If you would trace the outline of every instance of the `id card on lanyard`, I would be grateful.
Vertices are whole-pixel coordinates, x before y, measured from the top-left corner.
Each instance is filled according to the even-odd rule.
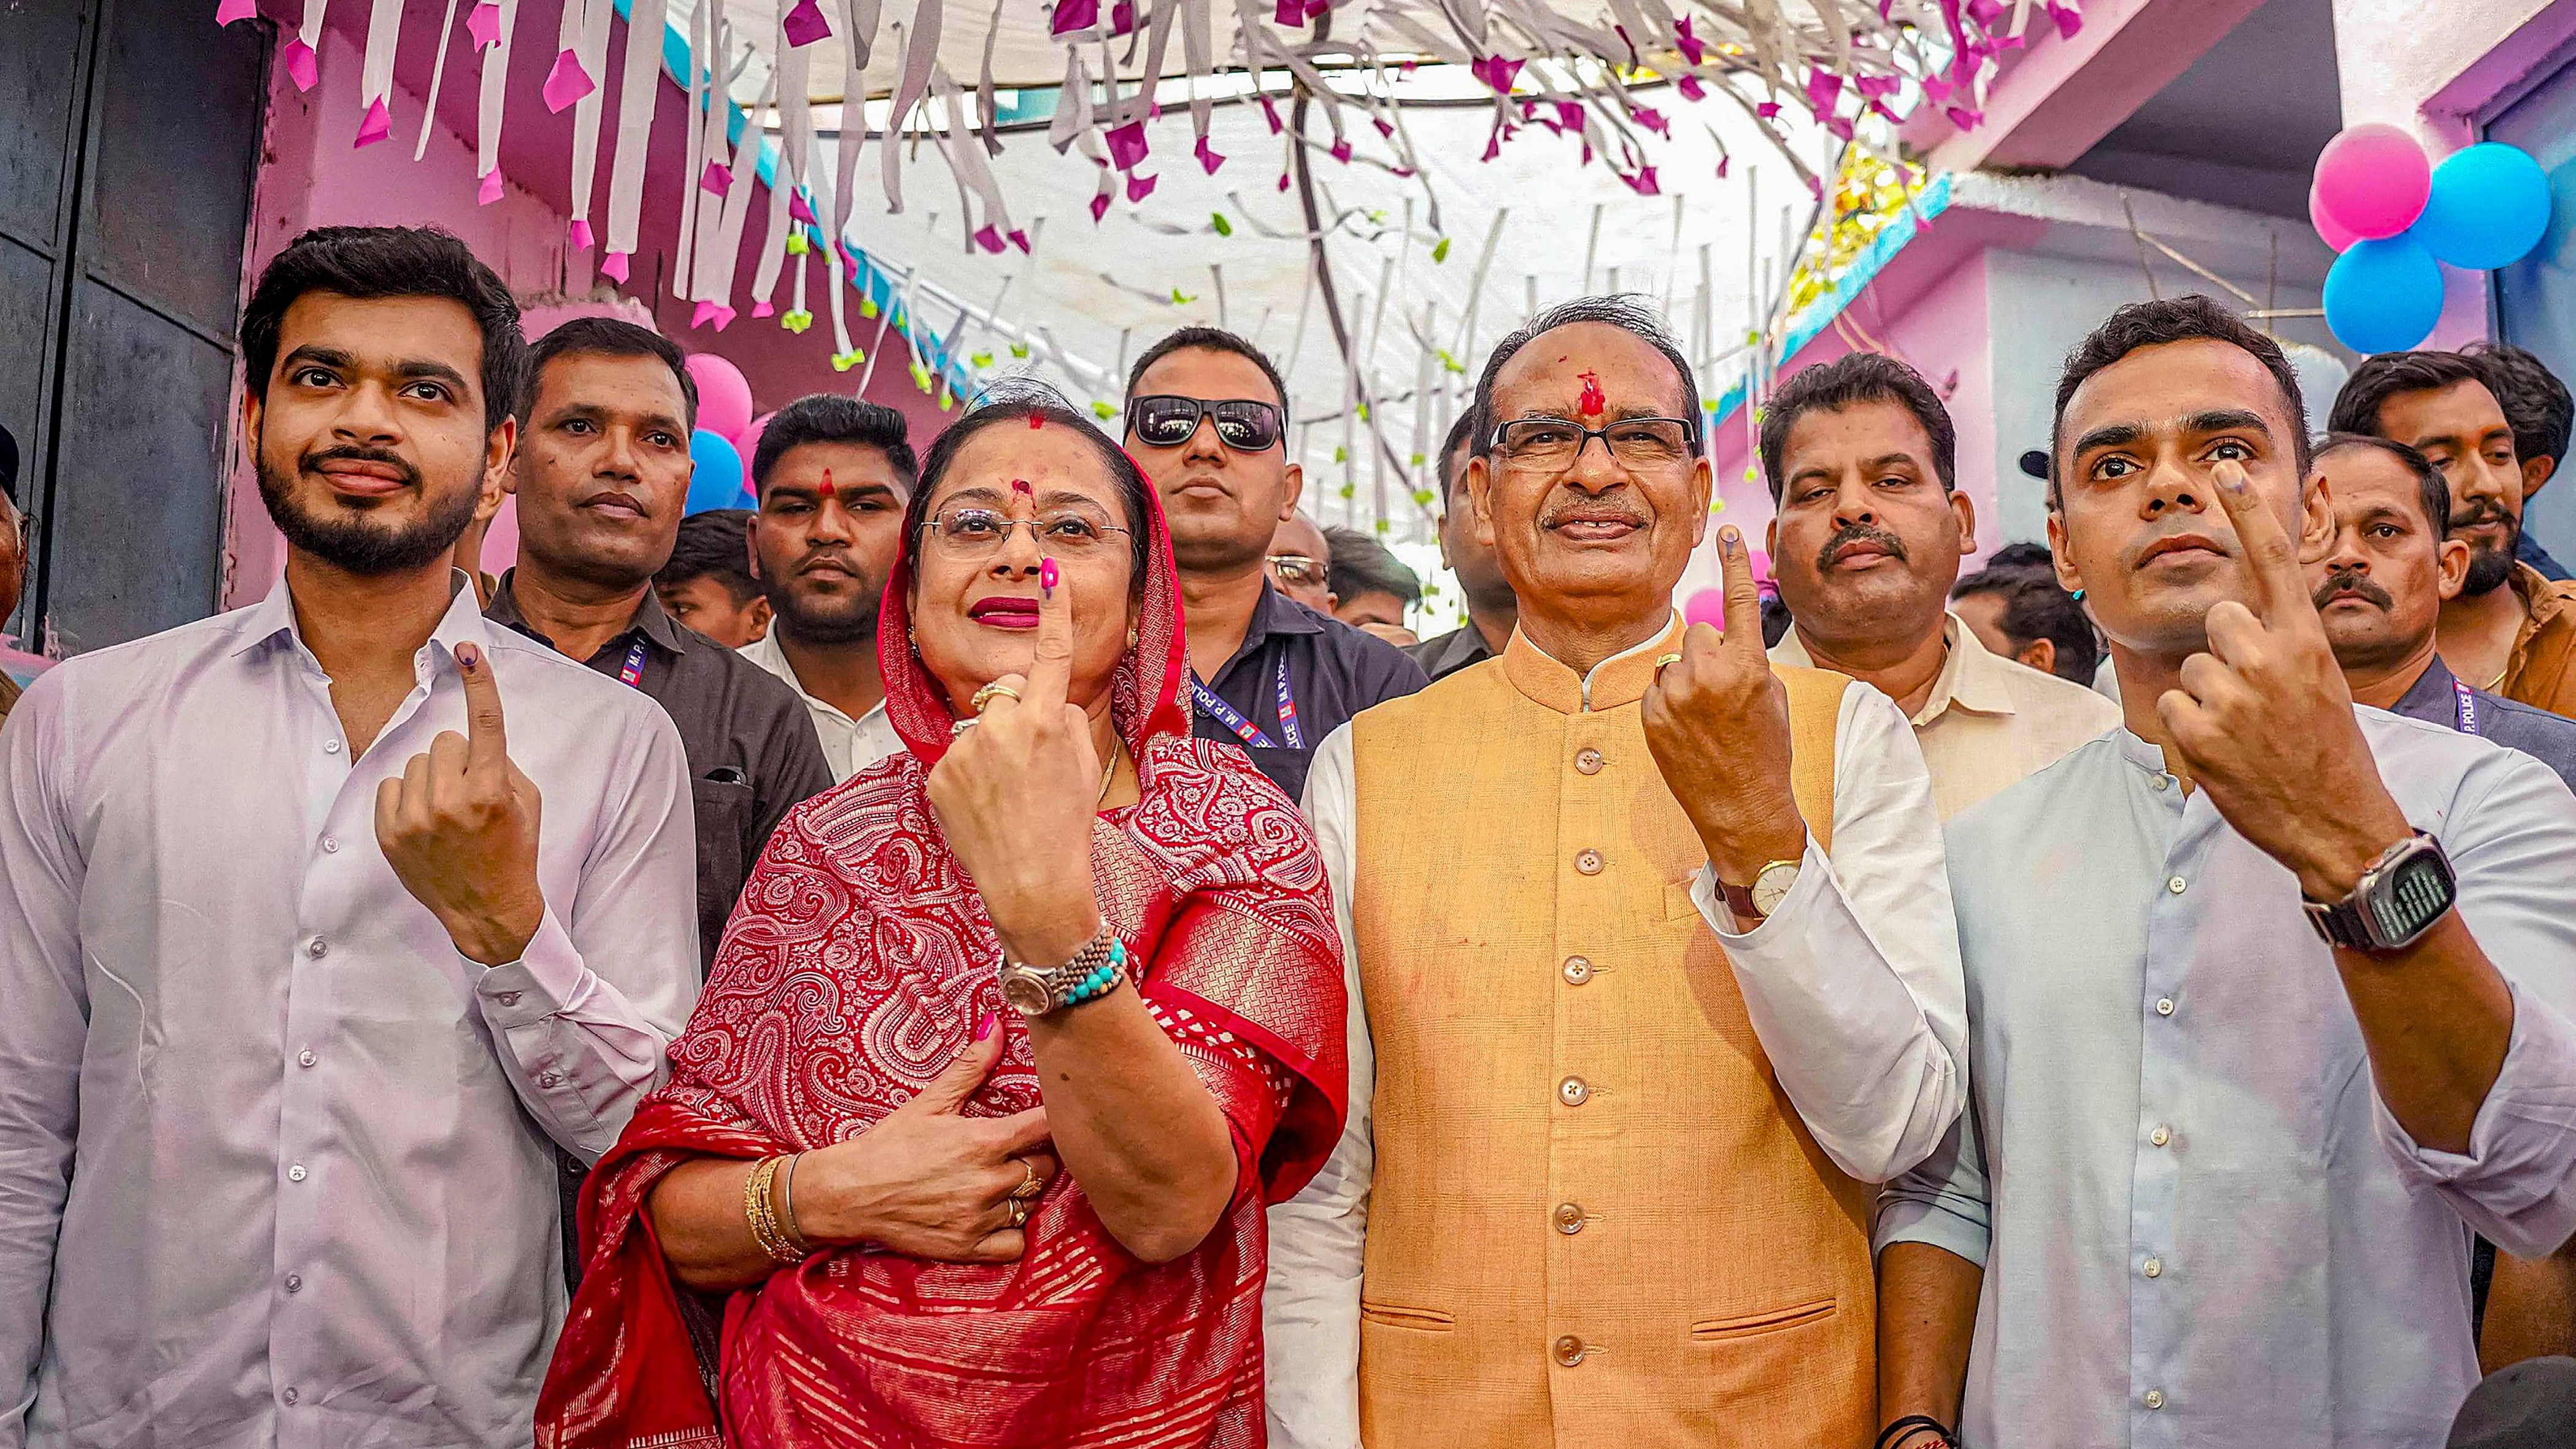
[[[1190,681],[1197,706],[1221,722],[1249,747],[1274,749],[1282,747],[1193,673]],[[1304,749],[1286,657],[1282,656],[1276,668],[1275,694],[1278,723],[1287,749]]]
[[[2452,682],[2455,693],[2457,727],[2459,732],[2473,736],[2480,735],[2477,708],[2473,691],[2464,683],[2455,678]]]
[[[640,682],[648,646],[643,638],[639,637],[632,641],[617,676],[621,684],[640,689]]]

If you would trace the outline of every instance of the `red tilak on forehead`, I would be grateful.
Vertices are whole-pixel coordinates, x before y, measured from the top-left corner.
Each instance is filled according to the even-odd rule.
[[[1045,424],[1044,415],[1032,411],[1028,418],[1029,426],[1033,431],[1042,429]]]
[[[1011,482],[1011,487],[1015,493],[1029,496],[1033,499],[1034,495],[1032,486],[1027,480],[1014,478]]]
[[[825,469],[819,488],[820,498],[831,499],[836,496],[836,489],[829,469]]]
[[[1577,374],[1584,384],[1578,401],[1579,411],[1586,416],[1599,415],[1606,407],[1606,398],[1596,373],[1587,371]]]

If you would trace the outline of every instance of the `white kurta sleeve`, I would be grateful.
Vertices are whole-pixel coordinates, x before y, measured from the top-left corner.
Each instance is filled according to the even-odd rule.
[[[1269,1209],[1270,1257],[1264,1304],[1268,1427],[1273,1449],[1359,1449],[1358,1381],[1360,1296],[1368,1202],[1374,1164],[1371,1119],[1375,1061],[1366,1020],[1350,906],[1354,851],[1354,789],[1350,725],[1345,724],[1326,738],[1313,759],[1303,805],[1319,844],[1342,942],[1348,998],[1349,1105],[1344,1133],[1326,1165],[1298,1195]]]
[[[1771,916],[1740,935],[1716,891],[1714,871],[1704,866],[1693,887],[1694,902],[1715,931],[1734,969],[1750,1020],[1783,1088],[1820,1147],[1846,1172],[1863,1182],[1885,1182],[1928,1158],[1957,1119],[1966,1101],[1966,1017],[1964,982],[1940,828],[1924,760],[1910,726],[1892,702],[1868,685],[1854,683],[1843,696],[1837,728],[1831,856],[1810,840],[1795,886]]]

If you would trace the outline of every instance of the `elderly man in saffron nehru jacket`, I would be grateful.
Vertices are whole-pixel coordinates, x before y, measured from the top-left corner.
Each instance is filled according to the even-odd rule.
[[[1867,1445],[1875,1428],[1874,1292],[1868,1237],[1872,1187],[1932,1152],[1965,1101],[1963,989],[1931,785],[1908,723],[1885,696],[1841,676],[1766,662],[1744,540],[1723,532],[1729,629],[1684,628],[1669,599],[1708,524],[1711,482],[1692,371],[1650,310],[1624,298],[1590,298],[1545,313],[1497,347],[1480,379],[1466,494],[1520,605],[1503,654],[1359,716],[1322,743],[1306,791],[1344,935],[1352,1006],[1350,1123],[1334,1158],[1306,1192],[1275,1209],[1266,1318],[1272,1441],[1289,1449]]]

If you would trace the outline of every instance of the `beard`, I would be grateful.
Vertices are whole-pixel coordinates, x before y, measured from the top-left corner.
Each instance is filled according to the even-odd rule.
[[[881,606],[881,594],[870,590],[851,600],[849,607],[807,608],[790,589],[778,589],[768,593],[773,615],[773,626],[805,645],[834,646],[873,641],[876,635]]]
[[[2482,499],[2468,507],[2454,512],[2448,524],[2453,531],[2489,522],[2503,525],[2503,541],[2493,546],[2477,541],[2470,542],[2471,556],[2460,593],[2463,598],[2483,597],[2503,585],[2515,572],[2522,522],[2500,506]]]
[[[375,462],[401,469],[407,483],[427,500],[427,511],[408,522],[380,522],[363,512],[310,513],[296,500],[293,476],[272,467],[263,447],[255,450],[260,493],[269,515],[289,545],[351,575],[377,577],[419,570],[451,551],[473,521],[480,490],[468,486],[442,498],[428,493],[416,468],[397,456],[380,450],[344,447],[308,454],[301,467],[332,459]]]

